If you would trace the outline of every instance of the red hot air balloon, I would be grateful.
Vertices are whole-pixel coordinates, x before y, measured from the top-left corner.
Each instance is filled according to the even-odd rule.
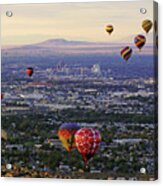
[[[31,77],[32,76],[34,71],[33,72],[33,68],[29,67],[31,68],[27,68],[26,70],[26,74]]]
[[[74,140],[74,136],[76,132],[80,127],[75,123],[64,123],[64,125],[63,123],[59,129],[58,134],[59,138],[61,141],[63,145],[69,153],[72,150],[70,149],[76,148],[76,146]]]
[[[76,146],[78,150],[81,154],[85,162],[85,165],[87,165],[89,160],[92,158],[98,149],[100,145],[101,139],[101,137],[99,131],[95,129],[91,128],[83,128],[79,130],[78,130],[75,135],[75,140]]]

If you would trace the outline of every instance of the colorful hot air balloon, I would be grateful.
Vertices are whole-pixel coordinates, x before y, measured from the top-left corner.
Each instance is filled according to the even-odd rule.
[[[135,44],[137,47],[137,49],[138,47],[140,51],[141,49],[145,44],[146,42],[146,40],[145,36],[141,35],[137,35],[134,40]]]
[[[66,149],[66,150],[70,152],[71,150],[72,149],[76,147],[74,140],[74,136],[77,130],[81,129],[80,128],[76,123],[64,123],[64,125],[63,123],[59,129],[58,134],[59,138],[61,141],[63,145]]]
[[[31,68],[27,68],[26,70],[26,74],[31,77],[32,76],[34,71],[33,72],[33,68],[29,67]]]
[[[108,34],[110,35],[113,31],[114,29],[112,25],[107,25],[105,28],[106,32],[110,33]]]
[[[101,137],[99,131],[95,129],[91,128],[82,128],[76,132],[75,136],[75,140],[76,146],[78,150],[81,154],[84,160],[86,165],[87,165],[88,161],[92,158],[98,149],[100,145],[101,139]]]
[[[142,28],[146,31],[144,32],[148,33],[152,27],[153,23],[152,25],[152,21],[148,20],[144,20],[142,23]]]
[[[121,50],[121,55],[123,58],[124,59],[127,61],[131,56],[132,54],[132,49],[128,46],[124,48]]]

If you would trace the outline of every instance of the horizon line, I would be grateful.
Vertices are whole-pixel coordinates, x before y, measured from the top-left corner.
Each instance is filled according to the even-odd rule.
[[[114,45],[121,44],[126,44],[130,45],[135,43],[133,42],[121,42],[123,41],[119,42],[115,41],[116,42],[100,41],[96,41],[80,40],[66,39],[64,38],[50,38],[52,39],[43,40],[39,42],[30,43],[22,44],[12,44],[4,45],[1,43],[2,50],[3,49],[7,49],[8,47],[8,49],[22,46],[35,45],[50,41],[57,41],[57,40],[68,42],[79,42],[96,44],[100,43],[98,44],[110,44]],[[147,43],[146,46],[153,46],[153,43]]]

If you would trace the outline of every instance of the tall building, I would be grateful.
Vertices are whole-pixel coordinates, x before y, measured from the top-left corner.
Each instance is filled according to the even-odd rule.
[[[91,69],[92,73],[99,75],[101,74],[101,69],[99,64],[94,64],[92,68]]]

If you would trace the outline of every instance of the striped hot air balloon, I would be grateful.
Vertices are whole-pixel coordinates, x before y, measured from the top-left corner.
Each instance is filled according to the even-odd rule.
[[[112,25],[107,25],[105,28],[106,32],[109,33],[110,36],[111,34],[112,33],[114,29]]]
[[[148,33],[152,27],[153,23],[152,25],[152,21],[148,20],[144,20],[142,23],[142,28],[146,31],[144,32]]]
[[[141,35],[137,35],[134,40],[135,44],[137,47],[137,49],[138,47],[140,51],[145,44],[146,42],[146,40],[145,36]]]
[[[127,61],[131,56],[132,54],[132,49],[128,46],[124,48],[121,50],[121,55],[123,59]]]

